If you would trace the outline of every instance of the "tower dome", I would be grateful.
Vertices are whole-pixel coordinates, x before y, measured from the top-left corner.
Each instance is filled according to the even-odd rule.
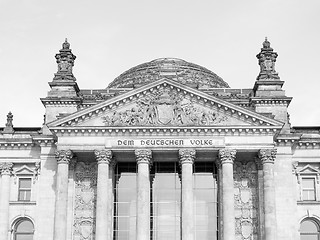
[[[121,88],[138,87],[147,84],[165,77],[174,81],[193,87],[223,88],[229,88],[229,85],[220,77],[211,71],[205,68],[200,66],[180,59],[170,58],[161,58],[145,63],[141,64],[130,69],[126,71],[119,76],[112,82],[109,84],[108,88]]]

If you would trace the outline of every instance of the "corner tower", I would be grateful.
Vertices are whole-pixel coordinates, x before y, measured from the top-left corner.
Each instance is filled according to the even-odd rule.
[[[280,121],[284,123],[283,132],[290,132],[290,127],[289,118],[287,109],[292,99],[293,98],[285,96],[285,92],[282,88],[284,81],[281,81],[279,76],[275,69],[275,65],[278,54],[274,52],[270,45],[270,43],[266,37],[260,52],[256,56],[260,67],[260,71],[257,77],[253,90],[253,97],[251,97],[250,101],[256,112],[261,113],[271,113],[275,119]]]
[[[49,82],[49,85],[51,89],[48,93],[46,97],[41,99],[46,109],[45,120],[45,124],[53,121],[63,116],[76,112],[81,101],[78,95],[79,91],[80,91],[75,78],[72,71],[76,57],[71,51],[69,42],[65,38],[65,41],[62,45],[62,49],[55,56],[58,68],[57,72],[54,76],[53,81]]]

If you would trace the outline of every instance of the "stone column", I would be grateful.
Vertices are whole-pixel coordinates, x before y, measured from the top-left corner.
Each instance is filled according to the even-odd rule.
[[[114,232],[113,234],[114,226],[114,196],[115,178],[115,171],[116,161],[114,160],[110,162],[109,169],[108,189],[108,223],[109,239],[115,239],[113,238]]]
[[[96,150],[94,151],[98,164],[97,188],[96,218],[96,225],[95,240],[109,240],[108,231],[108,222],[109,224],[108,218],[109,214],[108,213],[108,195],[109,191],[108,187],[109,175],[109,165],[112,159],[112,150]]]
[[[265,236],[264,240],[276,240],[276,230],[277,232],[276,225],[275,193],[274,178],[274,163],[276,155],[276,149],[262,149],[258,152],[258,156],[263,166],[263,182],[264,190],[263,188],[264,198],[264,210]]]
[[[7,240],[8,238],[9,224],[9,210],[10,190],[10,177],[12,173],[12,171],[13,163],[6,162],[0,164],[0,169],[2,180],[1,179],[0,202],[0,240]]]
[[[234,199],[234,188],[233,169],[233,165],[236,155],[236,150],[232,149],[220,149],[219,152],[219,163],[221,164],[222,174],[222,203],[222,234],[224,240],[235,240],[235,222]]]
[[[54,223],[54,240],[66,240],[67,236],[67,219],[68,185],[69,163],[73,156],[72,150],[61,150],[56,152],[57,164],[56,188],[55,216]]]
[[[137,240],[150,240],[150,175],[149,171],[152,158],[152,154],[151,150],[145,149],[136,149],[135,154],[138,167],[137,182],[137,210],[136,208],[137,216]]]
[[[181,217],[182,225],[181,223],[182,239],[185,240],[194,240],[194,213],[193,208],[194,210],[193,201],[193,165],[196,155],[196,151],[193,149],[179,149],[179,158],[181,167],[182,177],[181,191],[182,191],[181,199],[182,207]]]

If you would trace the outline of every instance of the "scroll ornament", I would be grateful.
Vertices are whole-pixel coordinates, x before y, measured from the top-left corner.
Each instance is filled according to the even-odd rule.
[[[270,149],[260,149],[258,153],[258,156],[260,160],[263,163],[261,164],[270,163],[274,163],[276,156],[277,150],[274,148]]]
[[[57,161],[58,164],[63,163],[69,164],[70,161],[73,157],[73,152],[70,150],[59,150],[61,151],[56,151],[56,155]]]
[[[141,163],[146,163],[150,164],[152,160],[152,151],[148,149],[136,149],[135,152],[136,159],[138,164]]]
[[[3,162],[5,163],[0,163],[0,171],[1,175],[11,175],[12,173],[13,163],[9,162]]]
[[[219,161],[221,164],[228,163],[232,163],[232,165],[236,157],[236,150],[234,149],[220,149],[219,152]]]
[[[192,149],[179,149],[179,153],[180,163],[181,165],[185,163],[189,163],[193,164],[194,161],[196,156],[196,150]]]
[[[110,150],[95,150],[94,152],[96,159],[99,165],[99,163],[107,163],[109,164],[112,160],[112,151]]]

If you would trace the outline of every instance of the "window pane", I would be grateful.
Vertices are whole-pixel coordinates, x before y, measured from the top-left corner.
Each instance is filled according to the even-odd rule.
[[[30,201],[31,193],[31,191],[29,190],[21,190],[20,189],[19,194],[18,200],[21,201]]]
[[[318,228],[316,224],[312,221],[310,220],[306,220],[301,223],[300,232],[303,233],[316,233],[318,232]]]
[[[33,226],[32,222],[28,220],[23,220],[25,221],[20,221],[22,222],[18,223],[16,230],[17,233],[33,233]]]
[[[301,240],[318,240],[318,235],[301,235]]]
[[[19,180],[19,188],[31,188],[31,178],[22,179],[24,178],[20,179]]]
[[[308,178],[303,178],[302,180],[302,184],[303,188],[313,189],[314,187],[314,179]]]
[[[116,240],[134,240],[136,233],[136,191],[137,193],[136,184],[136,163],[118,163],[115,173],[116,177],[114,207],[114,235]]]
[[[16,236],[15,240],[33,240],[33,233],[32,235],[28,234],[16,234]]]

